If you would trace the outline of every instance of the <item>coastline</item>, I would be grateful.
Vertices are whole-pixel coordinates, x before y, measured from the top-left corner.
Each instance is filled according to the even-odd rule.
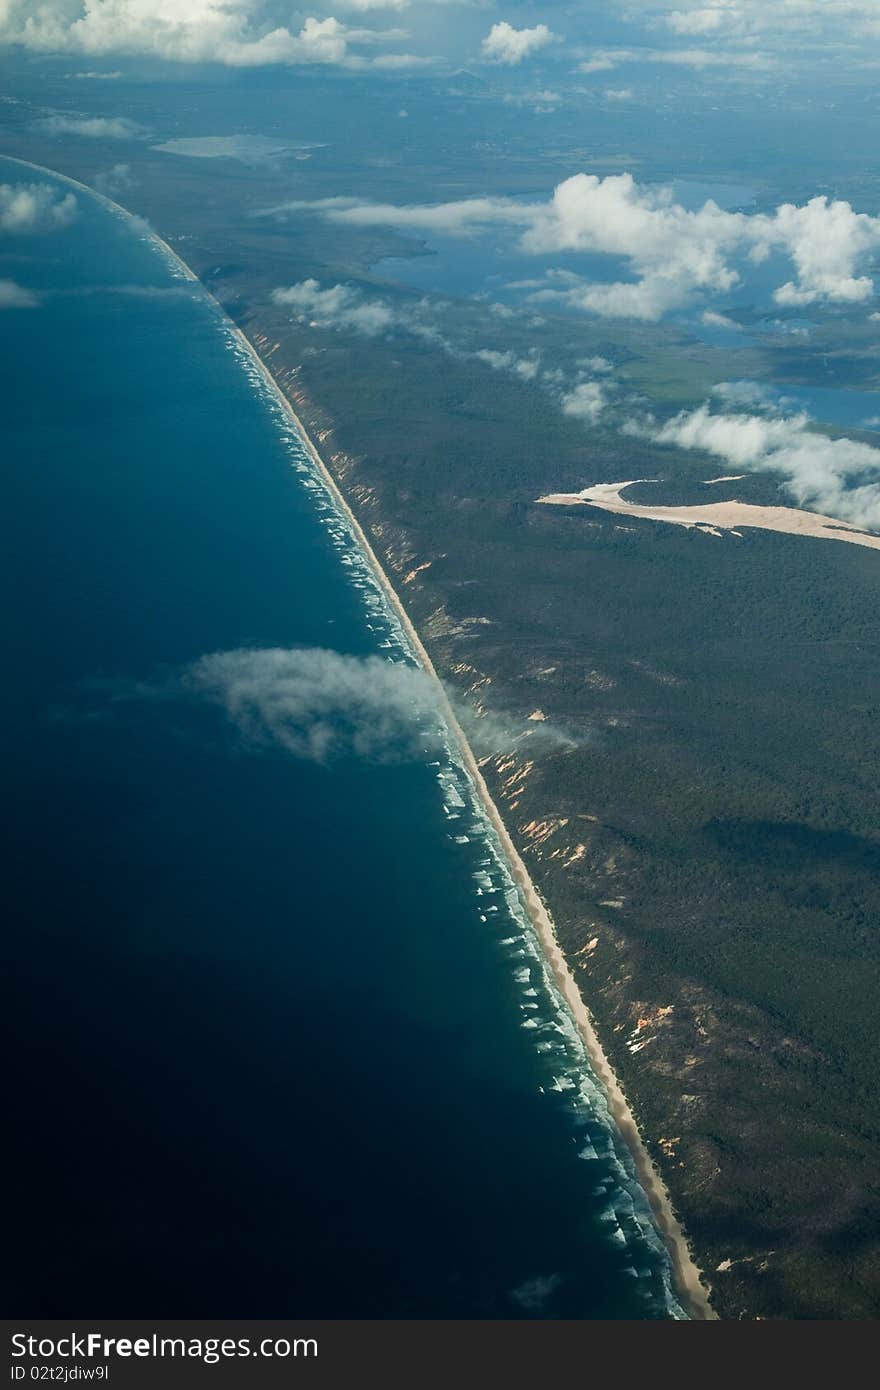
[[[511,871],[558,988],[576,1024],[595,1075],[605,1091],[613,1121],[633,1157],[637,1173],[670,1256],[676,1290],[692,1320],[718,1320],[708,1298],[709,1291],[703,1281],[661,1175],[649,1155],[621,1085],[601,1045],[590,1014],[558,941],[550,912],[538,892],[502,818],[447,695],[446,690],[417,631],[362,528],[296,412],[244,331],[232,324],[234,334],[292,423],[337,507],[341,510],[426,674],[435,682],[442,715],[458,746],[461,758],[486,814],[500,842]]]
[[[456,742],[463,765],[501,845],[557,987],[576,1024],[595,1075],[605,1090],[612,1118],[634,1161],[637,1175],[650,1204],[659,1231],[668,1249],[677,1294],[693,1320],[717,1320],[699,1270],[692,1256],[683,1227],[676,1216],[665,1183],[648,1152],[619,1081],[601,1045],[590,1013],[558,942],[549,910],[538,892],[500,814],[439,677],[417,631],[362,528],[294,408],[245,332],[233,323],[221,305],[171,246],[150,227],[146,233],[190,283],[197,284],[217,309],[291,423],[334,502],[344,516],[423,669],[434,682],[442,715]],[[9,161],[68,183],[130,221],[135,216],[110,198],[68,175],[6,154]]]

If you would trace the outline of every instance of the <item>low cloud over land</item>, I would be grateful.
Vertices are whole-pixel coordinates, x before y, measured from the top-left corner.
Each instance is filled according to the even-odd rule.
[[[659,443],[708,453],[738,470],[768,471],[781,475],[786,491],[800,505],[872,530],[880,530],[880,449],[846,437],[833,439],[815,429],[806,415],[772,417],[765,414],[713,414],[707,405],[696,410],[682,413],[660,427],[633,427],[633,432],[648,433]]]
[[[786,307],[820,304],[859,304],[873,297],[874,283],[866,270],[880,246],[880,217],[854,210],[849,202],[818,196],[801,205],[782,204],[771,213],[728,212],[710,200],[694,212],[677,202],[670,187],[639,185],[630,174],[599,176],[581,173],[561,182],[547,202],[524,202],[502,197],[482,197],[437,204],[393,205],[341,197],[306,202],[301,200],[267,210],[270,214],[309,210],[332,221],[354,226],[391,226],[457,236],[480,235],[499,225],[517,230],[519,250],[544,258],[584,253],[620,258],[628,265],[632,279],[607,283],[579,279],[567,270],[564,282],[541,291],[544,297],[604,317],[627,317],[653,321],[711,295],[727,295],[748,275],[748,268],[776,255],[788,258],[792,273],[773,290],[774,301]]]
[[[39,122],[41,131],[51,135],[63,135],[70,134],[93,139],[134,139],[143,134],[143,128],[134,122],[124,117],[80,117],[54,114]]]
[[[301,316],[308,318],[321,327],[345,328],[366,336],[374,336],[390,329],[397,320],[394,311],[384,301],[367,299],[355,288],[341,283],[323,289],[316,279],[308,279],[288,287],[275,289],[271,296],[276,304],[289,307]]]
[[[530,55],[552,43],[556,37],[546,24],[539,24],[531,28],[527,27],[518,30],[506,21],[494,24],[482,44],[483,56],[492,61],[506,65],[517,65]]]

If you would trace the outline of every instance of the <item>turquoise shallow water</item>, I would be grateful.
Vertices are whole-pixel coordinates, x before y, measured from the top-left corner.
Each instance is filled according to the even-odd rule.
[[[316,690],[340,672],[337,656],[408,664],[408,654],[376,587],[298,442],[215,309],[132,224],[80,193],[71,225],[0,241],[0,278],[13,278],[38,296],[38,306],[1,314],[5,634],[2,735],[7,773],[5,1033],[19,1060],[9,1105],[16,1118],[4,1299],[11,1315],[675,1317],[665,1255],[564,1010],[559,1006],[505,870],[455,759],[431,738],[431,716],[404,709],[391,729],[362,741],[338,701],[316,716]],[[283,744],[291,729],[277,709],[236,723],[187,673],[207,654],[269,648],[298,652],[298,700],[311,701],[308,732],[349,728],[336,756],[323,763]],[[0,181],[53,182],[0,160]]]

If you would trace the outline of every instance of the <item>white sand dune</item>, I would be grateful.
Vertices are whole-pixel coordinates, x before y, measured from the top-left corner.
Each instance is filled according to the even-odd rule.
[[[621,515],[658,521],[719,535],[726,531],[736,534],[743,526],[817,538],[835,540],[880,549],[880,536],[861,530],[845,521],[817,513],[781,506],[767,507],[733,501],[680,506],[646,505],[629,501],[620,495],[623,491],[639,482],[650,482],[658,480],[638,479],[616,483],[596,485],[574,494],[549,494],[537,499],[541,503],[555,505],[586,505]]]

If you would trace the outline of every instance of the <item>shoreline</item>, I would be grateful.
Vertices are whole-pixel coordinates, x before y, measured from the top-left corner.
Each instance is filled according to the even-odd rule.
[[[233,333],[294,425],[301,440],[324,483],[348,523],[425,672],[436,685],[441,712],[457,744],[464,767],[500,843],[556,985],[577,1026],[593,1070],[607,1096],[611,1118],[633,1158],[637,1174],[670,1257],[676,1291],[692,1320],[717,1320],[682,1225],[675,1214],[667,1188],[647,1150],[620,1083],[600,1043],[593,1021],[558,941],[549,910],[537,890],[501,816],[465,734],[456,717],[442,681],[416,629],[361,526],[295,410],[244,331],[232,324]]]
[[[450,702],[444,686],[415,627],[360,524],[294,408],[249,338],[180,256],[151,226],[145,232],[191,283],[196,284],[217,309],[291,423],[334,502],[346,520],[423,669],[435,685],[441,713],[457,745],[463,765],[500,844],[557,987],[577,1027],[595,1076],[605,1091],[612,1120],[633,1159],[637,1175],[670,1258],[675,1290],[691,1320],[717,1320],[698,1268],[660,1172],[651,1159],[621,1085],[599,1041],[591,1015],[572,974],[557,937],[550,912],[536,888],[502,818]],[[131,221],[137,217],[118,203],[71,176],[10,155],[2,155],[11,162],[68,183]]]

